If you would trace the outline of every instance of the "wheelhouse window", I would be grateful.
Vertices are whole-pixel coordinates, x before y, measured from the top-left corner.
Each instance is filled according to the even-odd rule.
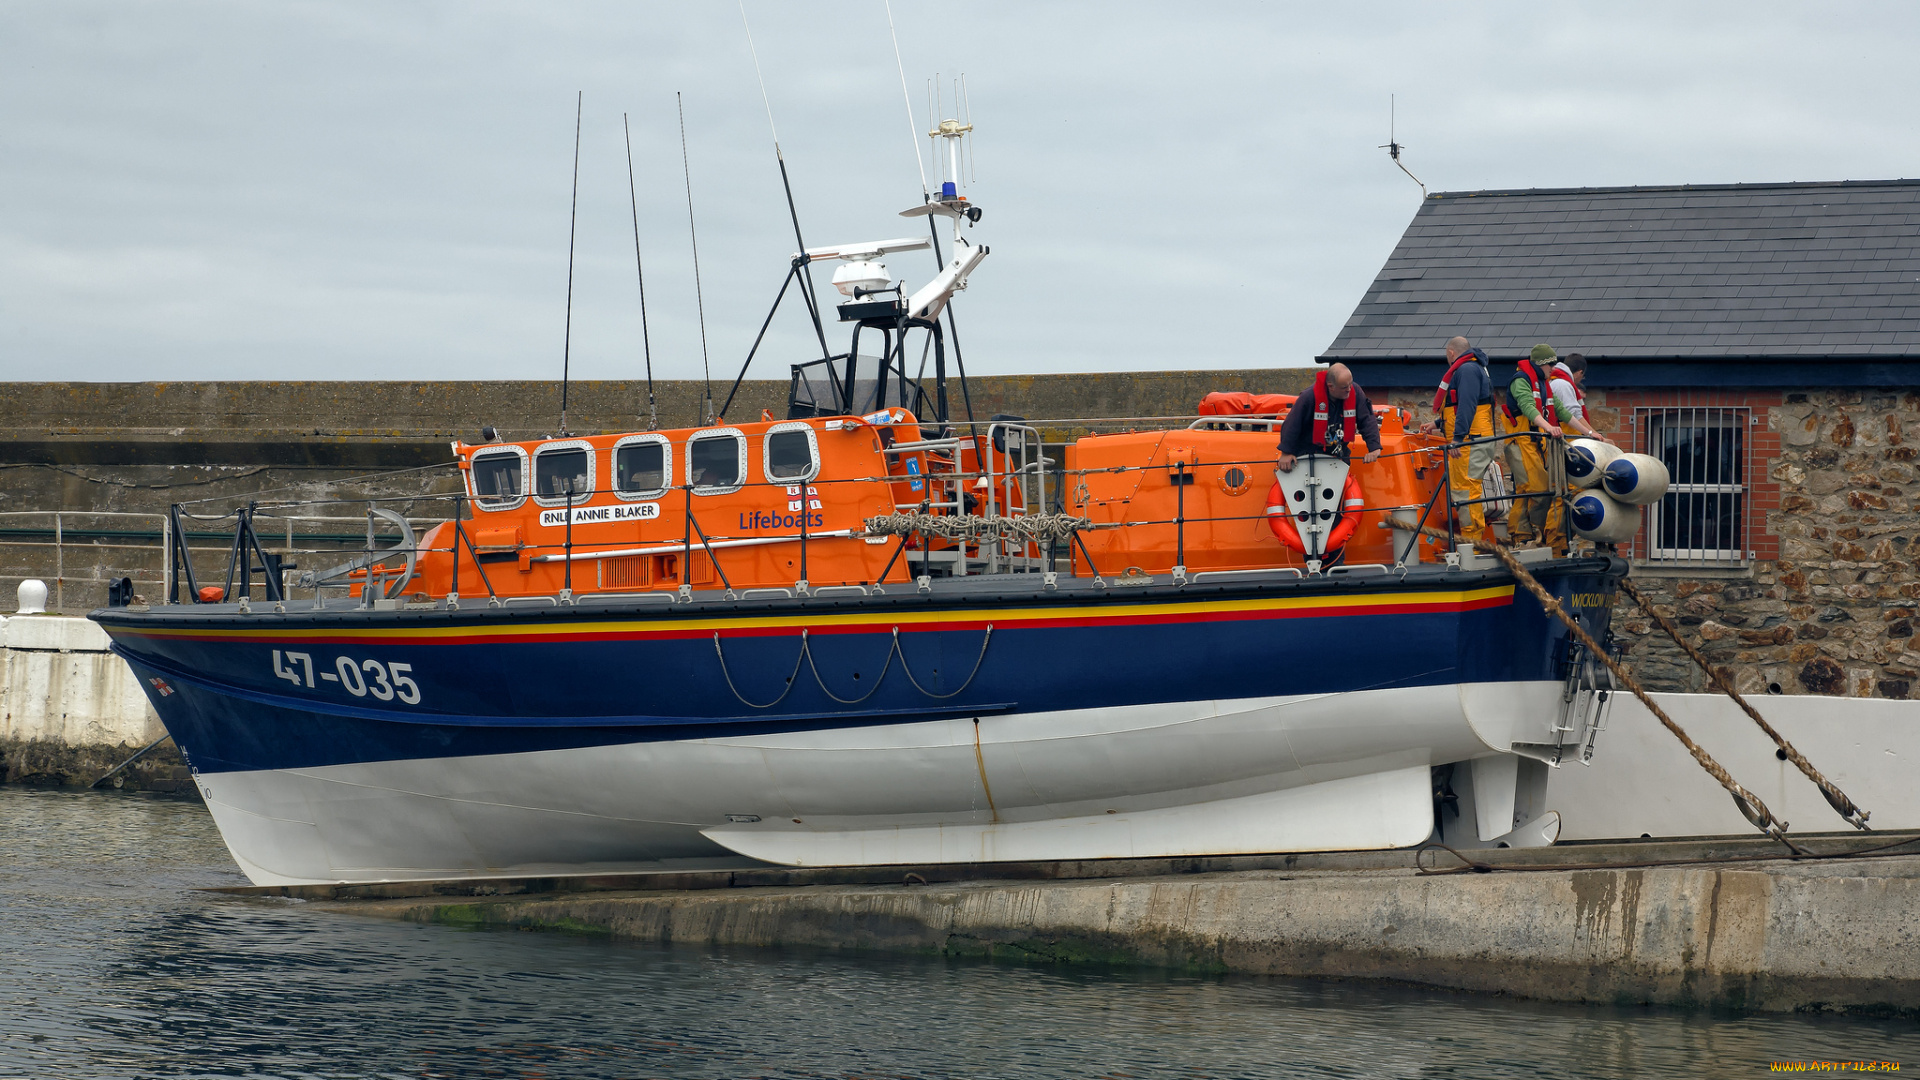
[[[1750,411],[1743,408],[1666,408],[1641,410],[1639,427],[1645,434],[1646,452],[1662,460],[1671,476],[1668,491],[1658,503],[1651,506],[1647,527],[1648,556],[1653,561],[1705,563],[1744,563],[1747,559],[1747,481]]]
[[[492,511],[510,509],[521,504],[524,499],[525,452],[516,448],[476,453],[471,460],[470,473],[471,492],[481,509]]]
[[[665,437],[656,435],[631,436],[616,444],[613,452],[614,468],[614,491],[623,499],[653,498],[662,495],[671,485],[671,459],[669,445]]]
[[[594,490],[592,448],[582,440],[544,445],[534,455],[534,493],[537,503],[546,506],[565,506],[569,500],[576,504],[586,501]]]
[[[818,472],[818,456],[814,433],[809,425],[801,423],[773,427],[765,439],[764,471],[769,482],[798,482],[812,479]]]
[[[698,494],[718,494],[738,490],[743,482],[746,463],[746,441],[743,434],[736,429],[718,429],[694,434],[687,442],[688,480]]]

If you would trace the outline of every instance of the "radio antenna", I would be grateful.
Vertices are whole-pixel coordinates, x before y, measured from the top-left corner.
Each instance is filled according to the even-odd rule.
[[[1377,148],[1388,149],[1391,160],[1421,188],[1423,199],[1427,196],[1426,185],[1410,172],[1401,160],[1401,153],[1404,147],[1397,142],[1395,132],[1395,95],[1390,95],[1390,142]]]
[[[697,239],[690,176],[690,160],[688,155],[684,119],[684,105],[681,93],[676,90],[676,102],[679,118],[683,155],[683,174],[685,178],[687,201],[689,212],[689,227],[693,258],[693,265],[696,282],[696,296],[703,355],[703,375],[705,380],[704,401],[704,423],[712,424],[714,416],[707,338],[704,320],[704,307],[697,248]]]
[[[632,208],[636,264],[642,319],[643,344],[648,390],[648,430],[658,430],[658,420],[650,351],[650,343],[644,285],[644,272],[641,253],[637,213],[637,195],[631,153],[631,140],[627,114],[623,113],[623,129],[626,139],[626,148],[630,185],[630,201]]]
[[[913,146],[922,186],[923,199],[930,196],[924,161],[918,141],[919,136],[917,125],[912,114],[912,104],[904,74],[904,68],[889,0],[884,0],[900,81],[909,122],[910,139]]]
[[[797,209],[771,108],[770,99],[759,63],[744,2],[740,0],[740,10],[756,75],[763,97],[789,212],[796,238],[797,252],[796,257],[804,259],[806,249],[797,215]],[[818,296],[812,276],[810,260],[799,264],[804,283],[803,299],[806,303],[823,359],[831,359],[831,353],[826,341],[820,316]],[[732,392],[722,407],[722,413],[730,406],[733,396]]]
[[[570,331],[574,268],[575,241],[577,220],[578,169],[580,152],[581,115],[583,104],[583,91],[578,91],[576,106],[576,141],[573,170],[572,201],[570,212],[569,254],[565,330],[563,348],[563,378],[559,430],[561,437],[569,436],[567,420],[570,373]]]

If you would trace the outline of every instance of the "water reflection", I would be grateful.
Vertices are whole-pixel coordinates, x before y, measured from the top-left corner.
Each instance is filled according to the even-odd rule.
[[[1530,1077],[1753,1076],[1774,1059],[1889,1059],[1920,1063],[1920,1033],[1908,1023],[1798,1017],[1718,1018],[1650,1010],[1574,1009],[1425,991],[1251,978],[1219,979],[812,953],[660,948],[565,935],[460,931],[325,914],[291,901],[236,901],[195,892],[196,887],[240,882],[202,809],[189,803],[116,795],[0,791],[0,1075],[398,1077],[512,1076],[593,1077]]]

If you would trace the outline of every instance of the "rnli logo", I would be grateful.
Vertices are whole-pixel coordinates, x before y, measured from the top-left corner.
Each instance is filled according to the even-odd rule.
[[[174,689],[163,679],[158,677],[154,677],[147,680],[162,697],[166,697],[170,696],[174,693]]]
[[[786,512],[747,511],[739,514],[739,528],[755,530],[778,529],[797,529],[802,527],[802,514],[805,513],[805,528],[821,528],[824,524],[823,514],[807,512],[823,509],[817,487],[806,486],[803,493],[801,485],[790,485],[785,488],[787,497]]]

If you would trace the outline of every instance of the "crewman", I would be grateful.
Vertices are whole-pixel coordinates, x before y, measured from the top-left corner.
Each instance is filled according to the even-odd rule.
[[[1584,385],[1587,369],[1587,363],[1582,353],[1571,353],[1552,367],[1551,390],[1559,416],[1563,418],[1563,423],[1583,436],[1610,443],[1614,442],[1592,426],[1584,402],[1585,396]]]
[[[1298,456],[1311,453],[1330,454],[1344,461],[1350,459],[1350,444],[1358,433],[1368,448],[1362,462],[1373,463],[1381,453],[1379,423],[1369,399],[1362,389],[1354,385],[1350,369],[1342,363],[1334,363],[1318,373],[1312,389],[1298,397],[1283,421],[1279,446],[1278,469],[1290,473]]]
[[[1533,347],[1529,356],[1520,360],[1505,397],[1500,401],[1508,439],[1504,447],[1505,462],[1513,483],[1515,498],[1506,520],[1509,542],[1517,546],[1529,546],[1562,534],[1563,505],[1547,464],[1558,451],[1550,448],[1542,435],[1558,438],[1563,431],[1556,421],[1559,415],[1549,385],[1549,373],[1556,354],[1550,345],[1542,343]]]
[[[1445,350],[1449,366],[1436,392],[1433,408],[1440,413],[1440,428],[1448,439],[1449,476],[1453,500],[1459,507],[1459,534],[1468,540],[1481,540],[1486,531],[1482,481],[1495,455],[1492,384],[1485,354],[1471,346],[1465,336],[1456,336],[1446,343]]]

